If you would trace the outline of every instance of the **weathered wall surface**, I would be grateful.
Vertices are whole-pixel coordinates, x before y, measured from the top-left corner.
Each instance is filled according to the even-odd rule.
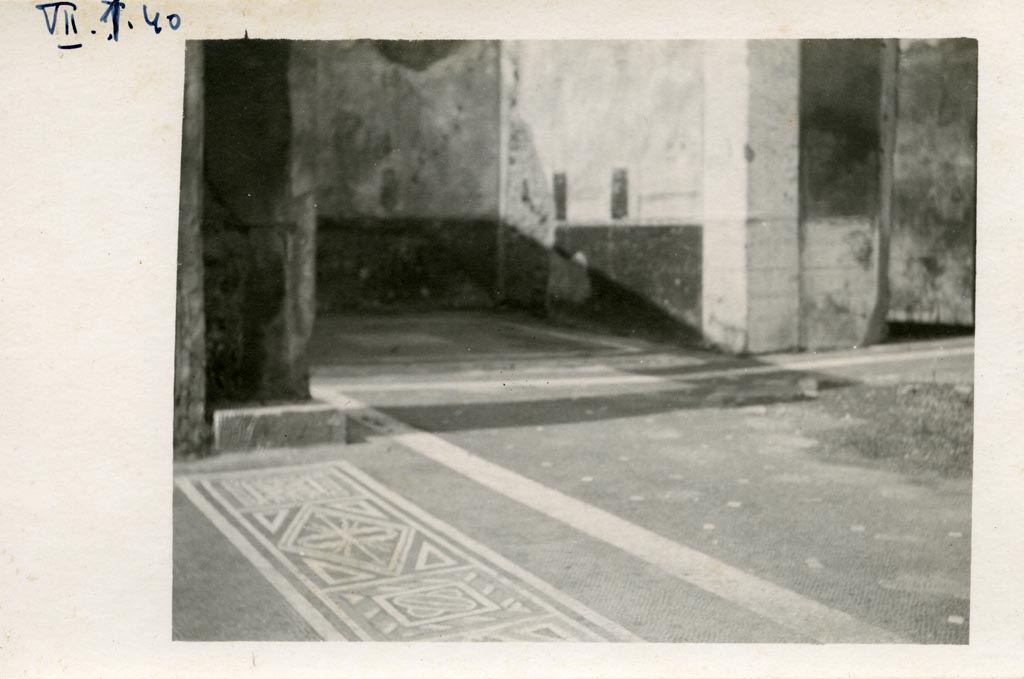
[[[748,344],[746,330],[748,314],[747,277],[748,261],[746,247],[748,208],[749,204],[747,162],[745,152],[749,135],[749,64],[747,44],[743,41],[710,41],[704,45],[703,130],[702,195],[703,202],[702,331],[709,343],[732,352],[745,351]]]
[[[898,118],[896,134],[894,213],[890,263],[891,298],[888,319],[895,321],[973,325],[974,257],[976,195],[975,182],[977,78],[977,42],[971,39],[925,41],[915,40],[902,41],[898,77]]]
[[[799,44],[793,41],[718,41],[704,43],[704,102],[703,213],[704,243],[702,294],[703,333],[707,341],[726,350],[758,352],[784,350],[797,345],[799,264],[798,259],[798,157]]]
[[[288,385],[288,391],[304,397],[308,392],[309,365],[307,355],[307,346],[312,334],[316,311],[316,237],[318,222],[315,153],[319,146],[317,133],[318,114],[312,94],[318,88],[315,43],[297,42],[290,46],[287,76],[291,125],[288,164],[288,185],[285,197],[286,227],[285,243],[284,370],[281,383]]]
[[[880,108],[883,44],[881,40],[804,40],[801,46],[802,75],[800,104],[801,184],[801,345],[808,349],[854,346],[864,343],[878,298],[880,178]]]
[[[681,323],[700,326],[700,289],[699,238],[701,166],[701,47],[694,42],[530,41],[502,43],[503,128],[503,258],[505,264],[502,278],[507,298],[536,301],[550,284],[552,305],[614,309],[623,306],[610,297],[620,296],[640,300]],[[567,271],[585,261],[591,280],[586,284],[565,287],[578,278]],[[553,185],[556,173],[565,178],[562,214],[557,213]],[[618,205],[613,205],[613,175],[624,170],[624,190]],[[542,254],[558,242],[555,255]]]
[[[753,353],[794,349],[799,342],[799,84],[801,79],[799,45],[791,40],[748,40],[749,96],[748,139],[745,151],[747,182],[747,350]]]
[[[503,42],[500,47],[501,110],[501,127],[499,141],[501,180],[499,197],[500,225],[498,248],[498,284],[500,299],[503,303],[543,312],[547,310],[550,273],[564,269],[551,251],[555,241],[555,216],[550,175],[542,160],[541,151],[533,132],[532,122],[525,117],[522,105],[524,85],[523,54],[530,42]]]
[[[319,306],[322,312],[410,303],[432,306],[488,305],[495,292],[498,197],[499,80],[497,43],[488,41],[333,41],[315,43],[319,86],[315,98],[318,120],[316,165],[318,210],[321,217],[318,257]]]
[[[317,156],[317,191],[319,210],[324,217],[337,220],[361,217],[391,218],[495,219],[498,199],[498,84],[497,43],[487,41],[378,42],[361,40],[316,42],[319,90],[317,95],[319,148]]]
[[[303,93],[314,87],[310,79],[316,72],[292,64],[293,56],[304,64],[309,58],[300,42],[235,40],[206,42],[205,119],[206,202],[203,227],[205,282],[207,377],[208,407],[229,402],[308,399],[308,379],[304,351],[312,321],[315,209],[312,197],[312,172],[305,160],[311,157],[315,142],[309,131],[315,126],[312,108],[303,104]]]
[[[176,298],[173,448],[176,460],[206,452],[209,437],[205,419],[206,393],[206,367],[204,285],[202,230],[203,214],[203,164],[204,72],[202,43],[191,41],[186,44],[184,110],[181,163]]]
[[[278,221],[281,203],[287,188],[291,116],[287,91],[287,70],[289,46],[286,41],[218,41],[205,42],[206,58],[206,175],[210,196],[237,221],[249,225],[268,225]]]
[[[317,307],[320,314],[361,310],[414,308],[421,309],[482,308],[492,304],[496,256],[495,220],[432,220],[397,218],[368,219],[339,222],[321,221],[317,245]]]

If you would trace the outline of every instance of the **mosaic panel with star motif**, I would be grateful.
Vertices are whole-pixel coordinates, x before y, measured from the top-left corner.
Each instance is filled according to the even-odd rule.
[[[606,641],[624,638],[624,631],[562,594],[553,595],[549,586],[507,564],[499,565],[480,546],[398,496],[345,462],[265,470],[199,475],[181,482],[193,484],[285,578],[292,587],[330,621],[345,639],[387,641]]]

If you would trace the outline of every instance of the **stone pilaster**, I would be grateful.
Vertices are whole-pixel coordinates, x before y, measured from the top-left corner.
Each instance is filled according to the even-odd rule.
[[[732,352],[763,352],[795,348],[798,339],[799,259],[798,227],[799,93],[800,62],[798,44],[792,41],[723,41],[704,44],[704,120],[702,326],[706,341]]]

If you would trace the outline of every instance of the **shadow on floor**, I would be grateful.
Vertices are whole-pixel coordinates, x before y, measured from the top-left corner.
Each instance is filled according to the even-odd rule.
[[[781,371],[743,380],[706,380],[677,389],[595,396],[565,397],[524,401],[508,401],[481,403],[453,403],[405,406],[378,407],[390,416],[423,430],[436,433],[483,429],[571,424],[627,418],[698,408],[736,408],[813,399],[807,386],[807,380],[814,380],[814,386],[820,391],[843,388],[856,383],[817,373]]]
[[[973,326],[944,324],[931,324],[904,322],[888,322],[887,327],[887,333],[885,343],[897,343],[936,339],[956,338],[973,336],[975,331]]]

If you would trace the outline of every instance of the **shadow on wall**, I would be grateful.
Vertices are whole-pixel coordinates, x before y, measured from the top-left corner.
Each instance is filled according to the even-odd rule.
[[[530,126],[517,108],[518,71],[508,64],[495,68],[507,51],[488,41],[358,41],[325,45],[320,52],[322,70],[332,75],[318,85],[323,122],[319,190],[321,194],[317,257],[317,312],[322,316],[344,312],[485,308],[497,305],[599,325],[627,334],[691,339],[700,321],[700,227],[629,227],[625,222],[584,229],[568,229],[554,216],[550,182]],[[504,180],[506,201],[499,207],[498,177]],[[571,287],[585,278],[585,295]],[[502,135],[507,139],[507,155],[499,153]],[[578,253],[590,261],[586,265],[568,256]],[[498,97],[507,115],[498,116]]]
[[[591,294],[581,303],[561,297],[553,292],[549,298],[549,312],[552,318],[571,325],[606,330],[618,335],[629,336],[652,341],[674,343],[693,348],[704,346],[700,330],[674,317],[642,295],[625,287],[598,271],[580,266],[577,262],[555,251],[551,256],[559,268],[576,270],[575,277],[586,276]]]
[[[679,261],[672,268],[660,269],[655,261],[640,259],[631,260],[637,280],[627,285],[629,270],[613,274],[588,263],[585,249],[567,237],[562,239],[551,249],[522,234],[511,234],[514,250],[505,242],[506,256],[512,251],[505,266],[515,268],[523,281],[543,281],[542,289],[534,291],[532,299],[541,298],[540,304],[525,304],[509,301],[506,306],[523,309],[570,326],[656,341],[673,343],[694,347],[702,345],[699,326],[667,310],[654,301],[664,291],[656,288],[659,279],[673,278],[669,286],[678,291],[681,280],[671,272],[678,271]],[[653,230],[611,226],[591,231],[618,231],[613,241],[624,241],[618,256],[627,262],[642,248],[637,244],[646,240],[649,248],[653,243]],[[700,315],[699,227],[689,232],[697,237],[697,265],[687,272],[688,277],[696,277],[695,315]],[[693,288],[682,292],[692,297]],[[614,260],[615,246],[608,253]]]
[[[410,310],[509,306],[623,334],[694,343],[699,325],[700,236],[698,227],[636,228],[621,222],[586,229],[568,228],[555,219],[550,184],[529,125],[511,108],[506,129],[499,124],[498,96],[512,96],[499,83],[497,44],[485,41],[358,41],[322,43],[296,52],[295,42],[217,40],[206,44],[206,204],[204,226],[206,286],[208,409],[225,403],[307,398],[305,383],[289,365],[289,330],[286,326],[289,239],[294,235],[288,165],[295,153],[316,155],[319,224],[317,239],[317,311],[322,314],[360,310]],[[319,128],[316,148],[295,147],[293,102],[315,101]],[[319,77],[296,80],[292,76],[295,57],[312,49]],[[508,135],[505,211],[499,208],[498,184],[501,135]]]
[[[609,168],[607,188],[594,191],[608,191],[608,213],[600,223],[589,219],[586,225],[566,222],[565,200],[573,191],[574,178],[563,171],[552,174],[541,141],[554,130],[568,139],[578,137],[568,125],[571,109],[567,110],[563,99],[574,92],[568,85],[561,100],[553,91],[545,91],[542,104],[531,102],[550,62],[533,59],[524,51],[524,43],[504,42],[500,52],[503,157],[499,284],[502,303],[557,317],[566,321],[598,326],[616,333],[693,343],[700,335],[701,227],[680,224],[656,225],[631,223],[627,193],[629,185],[626,167]],[[594,116],[579,127],[594,130],[614,129],[606,115],[617,115],[618,107],[607,111],[592,111]],[[581,72],[569,69],[559,83],[574,79],[583,83]],[[599,166],[609,160],[599,153],[592,161]],[[596,204],[604,199],[597,193]]]
[[[513,251],[506,240],[507,265],[519,272],[534,270],[523,277],[544,282],[531,301],[510,300],[500,305],[495,294],[496,224],[487,220],[367,219],[343,221],[321,220],[317,253],[317,304],[319,316],[356,311],[420,311],[450,309],[483,309],[502,306],[522,309],[570,324],[605,329],[617,334],[694,345],[700,343],[700,227],[588,227],[585,235],[562,234],[555,248],[547,248],[527,236],[505,233],[514,242]],[[657,298],[679,310],[674,314],[651,300]],[[614,277],[602,267],[619,269]],[[588,253],[596,267],[587,262]]]
[[[563,226],[557,230],[557,243],[549,258],[551,267],[548,283],[548,309],[557,319],[594,323],[615,333],[692,346],[703,345],[700,330],[701,304],[701,228],[697,226],[634,226],[612,225],[577,227]]]

